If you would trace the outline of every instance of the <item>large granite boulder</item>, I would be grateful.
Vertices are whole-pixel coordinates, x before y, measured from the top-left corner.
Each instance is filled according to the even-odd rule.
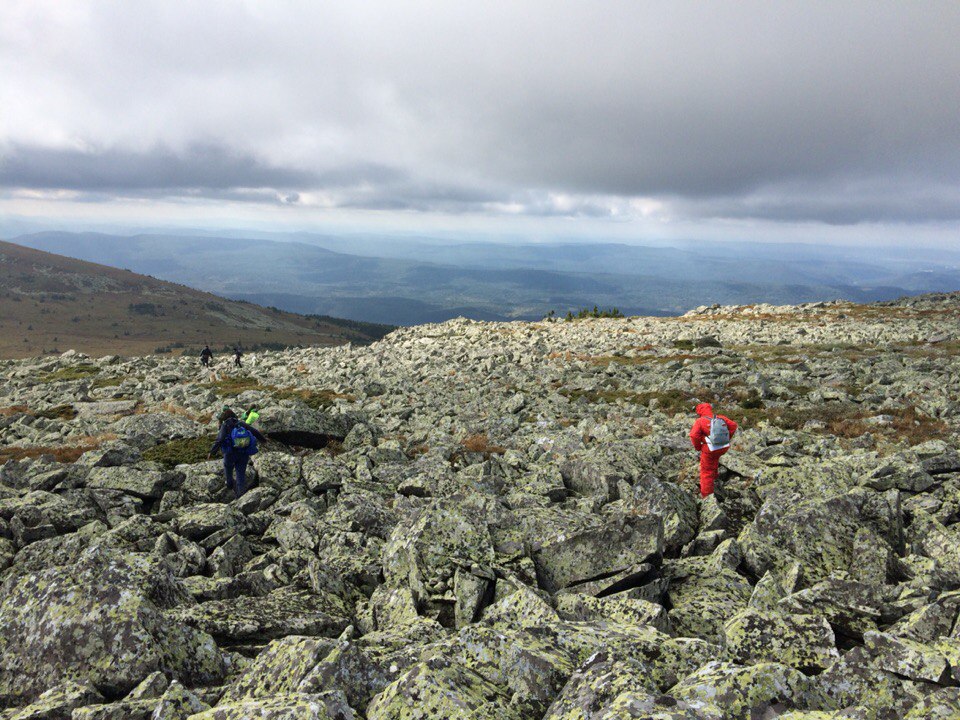
[[[800,563],[804,580],[808,584],[813,584],[838,571],[850,571],[856,575],[864,570],[866,559],[860,550],[882,548],[897,550],[903,547],[903,522],[898,491],[879,494],[863,489],[855,490],[823,499],[784,493],[776,494],[765,502],[751,524],[745,527],[739,538],[745,564],[753,574],[759,577],[772,568],[785,568],[796,562]],[[888,569],[884,566],[880,569],[884,580]]]
[[[183,416],[162,412],[153,412],[142,414],[136,414],[125,417],[112,424],[109,429],[130,445],[142,450],[176,439],[199,437],[204,434],[205,428],[197,422]]]
[[[818,671],[826,668],[839,657],[832,628],[823,617],[812,615],[789,615],[766,611],[759,611],[749,608],[738,613],[724,625],[724,643],[737,662],[779,662],[802,671]]]
[[[651,560],[659,560],[663,550],[663,526],[661,518],[655,515],[622,515],[601,526],[584,530],[566,535],[546,544],[534,551],[533,558],[540,587],[551,593],[601,577],[608,576]]]
[[[224,675],[224,663],[212,637],[173,620],[167,613],[174,607],[193,604],[166,565],[148,556],[91,548],[74,565],[60,566],[12,577],[0,589],[0,696],[9,702],[32,698],[56,684],[68,681],[89,683],[107,696],[123,695],[151,673],[160,670],[192,686],[219,682]]]

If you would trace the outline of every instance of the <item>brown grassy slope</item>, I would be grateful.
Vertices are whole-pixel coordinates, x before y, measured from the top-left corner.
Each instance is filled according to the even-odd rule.
[[[304,345],[333,345],[348,342],[367,343],[382,333],[382,326],[345,327],[330,322],[229,300],[183,286],[123,270],[64,257],[0,241],[0,358],[28,357],[72,348],[92,355],[116,354],[135,355],[154,353],[159,348],[172,347],[172,353],[198,353],[205,342],[215,349],[240,342],[247,349],[263,344]]]

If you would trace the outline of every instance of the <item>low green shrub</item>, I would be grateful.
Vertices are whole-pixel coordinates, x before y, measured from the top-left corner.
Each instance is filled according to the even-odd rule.
[[[113,387],[117,387],[123,383],[124,378],[120,377],[99,377],[94,379],[90,387],[93,389]]]
[[[207,460],[209,451],[216,438],[215,433],[199,437],[171,440],[147,450],[142,454],[145,460],[156,462],[169,469],[181,464],[195,464]]]

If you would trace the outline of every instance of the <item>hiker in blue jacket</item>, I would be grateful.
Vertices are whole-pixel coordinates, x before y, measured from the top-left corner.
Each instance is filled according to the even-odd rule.
[[[219,449],[223,455],[223,463],[226,483],[238,499],[245,491],[246,469],[251,456],[258,452],[257,441],[265,442],[266,438],[256,429],[240,420],[231,409],[225,408],[218,418],[221,423],[217,437],[209,453],[210,458]]]

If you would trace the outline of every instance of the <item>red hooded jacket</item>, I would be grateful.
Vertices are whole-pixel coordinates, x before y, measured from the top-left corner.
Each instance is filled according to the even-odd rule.
[[[706,446],[705,440],[710,435],[710,423],[711,419],[714,415],[713,410],[711,405],[707,403],[702,403],[696,406],[696,412],[700,416],[695,422],[690,432],[690,438],[694,448],[699,451]],[[737,423],[726,416],[718,415],[727,425],[732,439],[738,428]]]

